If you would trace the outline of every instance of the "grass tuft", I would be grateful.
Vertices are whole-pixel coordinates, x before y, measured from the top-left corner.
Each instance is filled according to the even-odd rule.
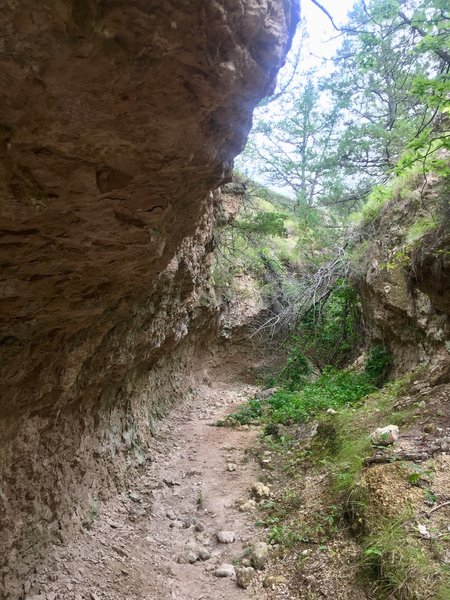
[[[398,600],[425,600],[439,597],[444,598],[443,594],[447,585],[442,579],[442,574],[437,564],[433,561],[417,539],[411,534],[411,524],[407,515],[394,520],[381,518],[377,525],[364,540],[361,562],[362,575],[367,578],[376,598],[383,599],[394,598]]]

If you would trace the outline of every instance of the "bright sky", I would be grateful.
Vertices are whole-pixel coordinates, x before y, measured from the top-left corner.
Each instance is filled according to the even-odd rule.
[[[323,28],[330,28],[332,29],[328,19],[318,7],[313,4],[310,0],[303,0],[301,7],[303,16],[308,20],[312,32],[313,28],[320,31]],[[341,24],[345,19],[348,12],[352,7],[354,0],[324,0],[320,2],[325,9],[332,15],[337,24]]]
[[[331,63],[324,62],[320,58],[330,58],[334,55],[342,40],[338,32],[334,29],[327,16],[310,0],[301,0],[302,19],[305,20],[308,38],[304,43],[304,48],[302,52],[302,57],[293,82],[301,80],[303,74],[311,68],[317,69],[317,76],[330,73]],[[355,0],[320,0],[322,5],[332,16],[336,25],[342,25],[346,20],[347,13],[351,10]],[[256,170],[251,169],[248,174],[275,191],[290,195],[290,191],[286,188],[281,189],[266,183],[255,164]],[[277,103],[267,105],[264,109],[265,115],[272,115],[276,119]],[[298,53],[299,41],[299,34],[294,40],[291,56],[296,57]],[[281,71],[278,82],[282,89],[286,81]],[[285,66],[287,78],[292,72],[291,65]],[[235,166],[245,169],[238,156]]]
[[[306,27],[309,37],[308,46],[303,58],[303,63],[311,61],[312,65],[318,64],[312,55],[324,57],[330,57],[339,46],[341,39],[338,32],[334,29],[326,15],[310,0],[302,0],[301,5],[302,16],[306,23]],[[347,13],[351,10],[355,0],[323,0],[320,3],[332,16],[337,25],[342,25],[346,20]]]

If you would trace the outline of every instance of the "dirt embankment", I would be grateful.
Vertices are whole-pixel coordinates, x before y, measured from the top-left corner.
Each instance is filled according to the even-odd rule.
[[[372,223],[366,225],[362,233],[362,242],[357,251],[361,255],[359,269],[356,278],[361,294],[365,329],[369,340],[375,343],[381,342],[391,351],[393,360],[392,376],[401,375],[416,367],[422,366],[427,369],[431,384],[441,384],[450,381],[450,216],[448,206],[449,188],[445,178],[438,179],[430,176],[427,182],[419,175],[405,182],[391,201],[386,204]]]

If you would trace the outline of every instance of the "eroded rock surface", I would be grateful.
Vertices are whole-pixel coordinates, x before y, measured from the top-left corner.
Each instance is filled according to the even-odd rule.
[[[375,343],[382,343],[388,347],[393,356],[393,368],[391,376],[400,375],[421,365],[428,367],[430,385],[450,382],[450,282],[450,225],[448,209],[448,187],[444,181],[432,180],[426,187],[420,179],[414,189],[407,189],[403,196],[396,197],[382,209],[380,214],[364,233],[364,239],[368,240],[365,252],[365,262],[357,278],[362,298],[362,306],[367,334]]]
[[[212,319],[205,298],[205,274],[212,243],[214,196],[208,193],[228,177],[232,159],[243,147],[256,101],[268,93],[284,58],[297,18],[296,4],[288,0],[237,0],[149,2],[145,0],[89,1],[24,0],[1,5],[0,103],[1,275],[0,283],[2,396],[0,407],[0,510],[1,582],[3,597],[19,597],[22,582],[48,541],[61,543],[80,522],[94,498],[103,498],[131,477],[133,466],[146,460],[146,442],[155,421],[189,386],[185,374],[192,363],[192,352],[183,341],[197,322],[197,339],[203,339]]]

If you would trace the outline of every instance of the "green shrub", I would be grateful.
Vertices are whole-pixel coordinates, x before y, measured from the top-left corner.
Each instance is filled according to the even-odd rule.
[[[377,387],[382,387],[386,381],[392,364],[392,356],[389,350],[382,344],[376,344],[370,348],[365,366],[365,372],[369,380]]]
[[[449,579],[440,566],[417,540],[410,533],[411,524],[407,516],[394,520],[380,517],[378,524],[364,540],[362,564],[363,572],[369,581],[373,581],[372,589],[375,593],[375,598],[384,599],[397,598],[401,600],[416,600],[428,598],[446,598],[444,589],[448,591]]]
[[[285,227],[284,223],[287,217],[283,213],[271,211],[273,212],[257,212],[236,221],[236,226],[243,231],[263,236],[276,236],[283,237],[286,233]]]
[[[359,211],[351,215],[351,220],[356,223],[368,224],[374,220],[380,213],[383,206],[393,198],[393,191],[391,186],[384,185],[380,185],[374,187],[368,196],[366,202]]]
[[[307,362],[316,366],[321,369],[327,365],[332,365],[338,368],[342,368],[354,359],[362,342],[360,322],[360,312],[358,308],[359,297],[355,288],[342,280],[337,280],[335,287],[326,300],[309,311],[299,322],[296,333],[290,340],[290,353],[287,366],[280,374],[280,383],[294,389],[285,376],[285,371],[289,372],[289,379],[294,383],[296,377],[294,371],[296,361],[291,359],[301,354]],[[301,383],[303,375],[308,374],[301,371],[298,375]]]
[[[228,416],[223,420],[217,423],[218,426],[229,426],[249,424],[258,421],[263,415],[263,400],[249,399],[246,404],[242,406],[234,413]]]
[[[438,226],[438,222],[431,216],[426,216],[418,219],[409,227],[406,233],[406,244],[412,244],[420,239],[424,235]]]
[[[364,373],[357,373],[350,371],[341,371],[328,367],[316,381],[306,384],[298,391],[282,389],[266,400],[250,400],[235,413],[226,417],[226,422],[221,424],[242,424],[259,422],[281,424],[292,424],[306,421],[318,412],[331,408],[335,409],[345,405],[354,403],[370,393],[375,389]]]
[[[307,378],[311,375],[311,367],[310,363],[298,346],[299,339],[296,335],[292,340],[293,344],[291,348],[288,352],[288,356],[286,365],[279,374],[277,378],[277,382],[285,387],[289,390],[295,390],[302,386],[307,382]]]
[[[277,392],[267,402],[266,417],[272,422],[284,424],[305,421],[318,412],[331,408],[335,409],[347,404],[354,403],[373,391],[374,387],[368,380],[365,374],[356,373],[351,371],[340,371],[330,367],[325,369],[321,376],[315,381],[304,385],[300,391],[294,392],[282,390]]]

